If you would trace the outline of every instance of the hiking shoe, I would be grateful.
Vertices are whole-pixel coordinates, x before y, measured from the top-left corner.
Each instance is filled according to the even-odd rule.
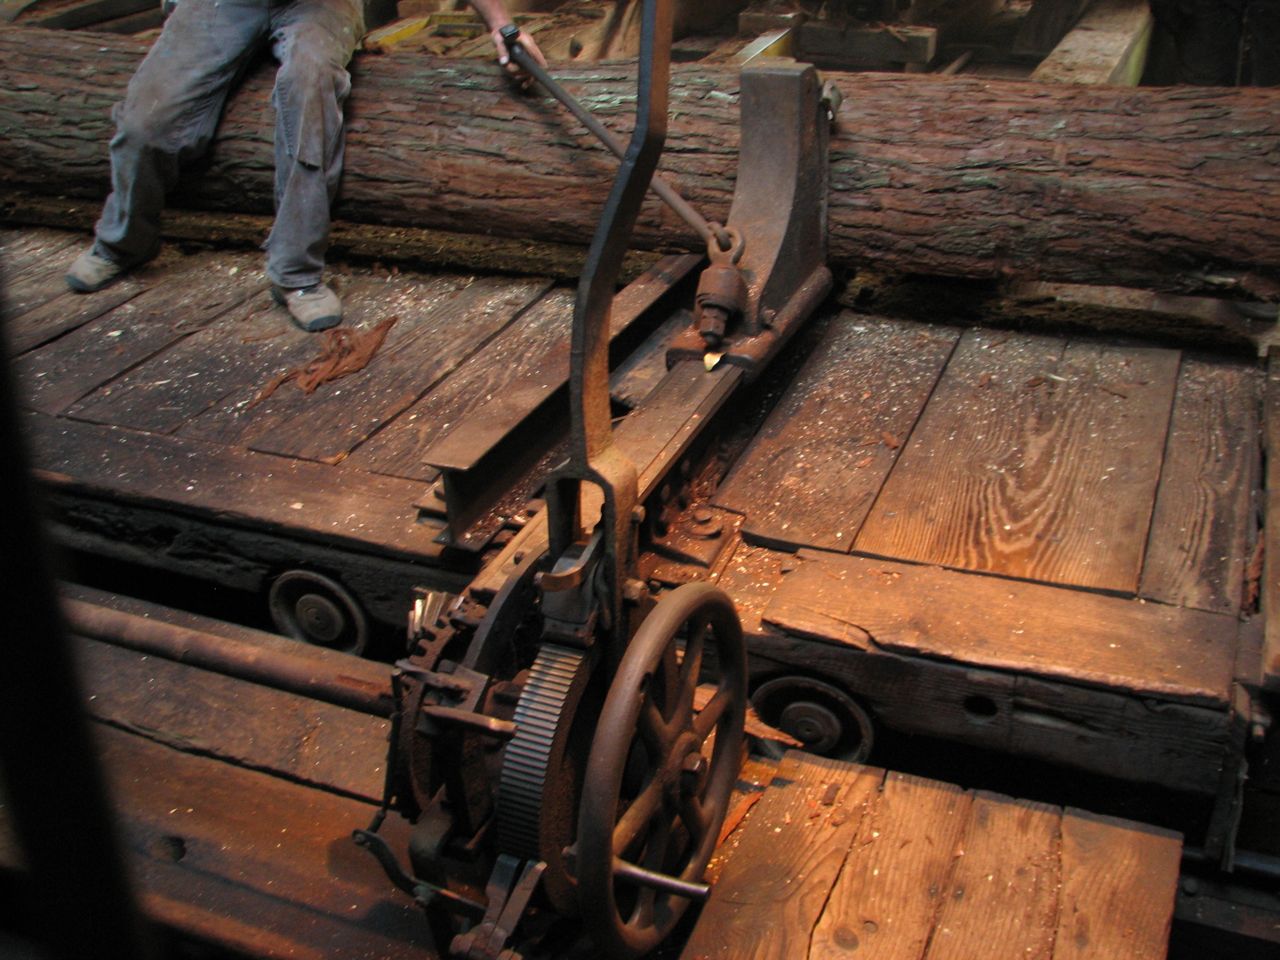
[[[103,289],[117,280],[135,264],[122,263],[100,255],[95,252],[95,247],[91,246],[80,254],[71,265],[65,276],[66,284],[71,291],[78,293],[90,293]]]
[[[287,289],[272,285],[272,296],[276,303],[286,308],[296,326],[307,332],[317,332],[337,326],[342,320],[341,302],[337,294],[325,284],[319,283],[303,288]]]

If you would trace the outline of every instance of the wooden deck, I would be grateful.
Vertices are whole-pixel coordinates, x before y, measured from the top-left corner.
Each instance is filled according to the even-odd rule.
[[[1086,957],[1163,958],[1166,953],[1182,844],[1178,835],[1137,824],[988,793],[966,791],[944,783],[791,753],[783,759],[765,793],[729,841],[718,881],[681,956],[683,960],[868,957],[899,960],[1067,958]]]
[[[1181,837],[1158,828],[794,752],[777,762],[751,757],[742,772],[708,876],[715,883],[681,958],[801,957],[1001,958],[1164,957],[1181,855]],[[388,721],[119,647],[98,638],[74,640],[83,688],[143,908],[153,920],[203,940],[262,957],[439,957],[427,921],[350,839],[351,831],[368,826],[381,796]],[[99,607],[271,648],[288,642],[252,630],[87,589],[68,588],[66,601],[89,608]],[[382,829],[395,850],[406,849],[409,826],[393,815]],[[16,866],[0,842],[0,868]]]
[[[857,696],[881,724],[1218,799],[1212,848],[1226,844],[1242,745],[1250,719],[1249,691],[1263,682],[1256,617],[1263,375],[1255,365],[1147,345],[888,320],[845,311],[828,316],[809,358],[711,500],[728,517],[741,516],[741,533],[713,572],[744,614],[757,675],[819,672]],[[423,510],[438,472],[423,458],[447,436],[490,438],[563,394],[572,292],[542,279],[338,270],[352,330],[395,321],[368,368],[305,395],[289,383],[256,403],[267,383],[315,357],[319,339],[296,331],[269,301],[257,254],[170,251],[120,285],[86,297],[65,293],[61,274],[84,237],[52,230],[0,230],[7,293],[6,324],[40,469],[66,542],[260,591],[279,570],[304,564],[339,577],[388,623],[402,622],[412,584],[457,590],[477,571],[477,556],[441,547],[442,523]],[[654,341],[618,369],[615,394],[636,404],[663,371]],[[614,317],[617,336],[675,281],[656,273]]]
[[[323,340],[296,330],[269,298],[258,254],[167,250],[159,259],[106,291],[81,297],[67,292],[61,275],[86,237],[55,230],[0,230],[6,297],[5,324],[39,469],[51,492],[64,540],[84,549],[165,566],[243,589],[261,590],[279,570],[299,565],[331,571],[388,623],[402,622],[408,590],[416,583],[456,591],[474,571],[476,559],[461,552],[443,560],[442,524],[420,508],[440,472],[424,461],[424,452],[480,407],[488,419],[511,393],[518,412],[565,389],[572,291],[540,279],[444,274],[409,276],[386,270],[339,271],[333,280],[343,293],[349,329],[364,331],[391,324],[372,365],[307,395],[288,382],[263,398],[273,380],[316,359]],[[642,291],[624,321],[634,321],[648,307]]]

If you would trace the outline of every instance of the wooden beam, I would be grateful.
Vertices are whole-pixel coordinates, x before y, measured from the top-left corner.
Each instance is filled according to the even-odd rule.
[[[1137,86],[1142,77],[1154,24],[1148,0],[1096,0],[1084,16],[1032,73],[1031,80],[1043,82]]]
[[[1237,629],[1235,617],[969,574],[922,566],[802,549],[800,568],[787,576],[764,608],[764,621],[792,635],[820,639],[862,650],[878,650],[1012,672],[1165,700],[1225,708],[1230,702]]]
[[[847,68],[855,66],[889,64],[928,64],[937,55],[938,31],[933,27],[902,24],[873,26],[851,23],[838,23],[826,21],[812,21],[803,24],[798,31],[798,48],[802,58]]]

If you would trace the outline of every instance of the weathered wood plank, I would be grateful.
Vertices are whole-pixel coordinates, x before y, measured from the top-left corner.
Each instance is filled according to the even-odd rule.
[[[871,26],[856,22],[810,21],[802,24],[798,30],[797,42],[803,59],[844,68],[898,64],[928,64],[935,58],[938,47],[938,31],[935,27],[905,24]]]
[[[192,422],[221,401],[234,394],[245,406],[252,400],[252,391],[264,389],[273,376],[301,365],[315,355],[319,339],[296,328],[264,290],[245,304],[95,391],[66,409],[68,417],[162,434],[172,433]]]
[[[1058,808],[982,792],[974,795],[958,858],[943,896],[933,933],[924,956],[925,960],[967,960],[979,956],[991,960],[1025,960],[1051,957],[1058,918],[1060,815]]]
[[[862,768],[848,764],[800,772],[785,758],[742,830],[682,957],[781,956],[828,960],[853,956],[879,960],[938,958],[1016,960],[1079,957],[1152,957],[1164,955],[1180,865],[1181,838],[1170,832],[1126,821],[959,787],[891,772],[867,792],[859,826],[836,835],[824,825],[839,790],[831,785],[822,795],[810,788],[807,806],[795,802],[798,786],[829,781],[843,768],[846,780]],[[812,915],[794,906],[825,890],[816,926]],[[830,848],[826,858],[814,859],[809,849],[824,840]],[[830,878],[827,863],[842,860],[837,877]]]
[[[1166,956],[1181,858],[1181,837],[1173,832],[1068,808],[1061,821],[1061,861],[1062,873],[1057,934],[1054,939],[1053,960],[1080,960],[1103,957],[1123,957],[1127,960],[1162,960]]]
[[[443,436],[457,428],[520,380],[539,374],[548,381],[557,379],[559,372],[548,360],[568,346],[573,307],[573,293],[561,290],[551,292],[499,334],[484,350],[475,354],[384,429],[359,446],[350,459],[352,464],[381,473],[431,482],[440,472],[425,459],[426,451]]]
[[[483,277],[432,303],[412,282],[393,286],[383,302],[370,302],[361,322],[369,326],[391,317],[398,317],[381,349],[364,370],[324,386],[309,397],[296,390],[279,390],[259,406],[245,412],[246,440],[254,450],[333,463],[345,458],[351,449],[406,409],[499,332],[549,288],[549,281]]]
[[[439,473],[424,460],[428,448],[465,421],[489,410],[490,403],[516,390],[528,398],[512,412],[517,416],[528,413],[567,384],[574,294],[566,289],[548,294],[494,339],[484,351],[473,355],[448,378],[354,452],[350,461],[373,471],[432,481]],[[663,259],[622,290],[615,299],[610,318],[612,339],[624,338],[638,319],[702,261],[699,257],[689,255]],[[497,429],[492,419],[479,428]],[[510,417],[502,422],[507,429],[512,425]],[[504,358],[504,362],[494,363],[494,357]]]
[[[397,317],[384,343],[365,369],[323,385],[309,396],[288,384],[254,407],[252,403],[262,387],[226,398],[178,432],[182,435],[247,445],[257,451],[338,463],[355,444],[415,401],[439,378],[498,330],[548,286],[539,280],[480,279],[471,284],[450,277],[388,283],[356,304],[349,323],[372,326]]]
[[[8,251],[0,254],[6,258],[3,271],[0,275],[4,293],[2,317],[6,323],[11,323],[13,319],[48,302],[58,296],[69,292],[65,280],[65,274],[77,250],[77,242],[84,243],[80,238],[60,232],[36,231],[37,236],[30,239],[45,247],[46,253],[18,269],[11,269],[7,261]],[[21,257],[20,249],[16,254]]]
[[[439,555],[431,541],[440,528],[420,523],[412,503],[422,490],[417,483],[303,461],[295,461],[213,445],[31,414],[24,421],[33,445],[33,461],[44,481],[57,489],[104,497],[127,504],[159,507],[169,512],[205,514],[227,524],[252,527],[262,533],[287,532],[290,536],[403,558],[423,559]]]
[[[891,772],[887,775],[845,863],[814,933],[808,955],[811,960],[846,960],[854,950],[861,960],[917,960],[923,955],[948,888],[948,879],[961,852],[960,839],[968,821],[972,797],[956,786]]]
[[[843,643],[1006,670],[1114,690],[1150,694],[1177,701],[1225,706],[1229,703],[1237,632],[1235,617],[1097,595],[913,565],[802,550],[803,565],[787,577],[764,609],[764,620],[790,633]]]
[[[1260,378],[1255,370],[1235,364],[1188,359],[1182,363],[1165,458],[1139,591],[1143,597],[1182,606],[1233,614],[1239,611],[1253,532],[1251,508],[1258,483]]]
[[[867,653],[805,638],[760,632],[749,639],[753,675],[762,681],[783,673],[818,674],[847,691],[887,730],[967,744],[1014,757],[1044,760],[1061,768],[1108,776],[1129,783],[1156,785],[1201,796],[1215,794],[1231,730],[1229,713],[1221,708],[1165,702],[1155,711],[1149,696],[1119,693],[935,660],[877,652]],[[736,603],[741,595],[735,584],[730,592]]]
[[[174,750],[108,727],[97,728],[97,740],[145,912],[158,921],[246,955],[285,960],[324,960],[336,956],[374,956],[395,960],[420,957],[428,934],[420,910],[389,883],[379,864],[350,840],[351,830],[368,826],[376,806]],[[409,830],[393,817],[383,829],[393,847],[405,848]]]
[[[39,347],[112,311],[147,289],[148,281],[140,276],[130,276],[103,290],[87,294],[77,294],[66,291],[42,304],[7,321],[11,354],[17,356]]]
[[[81,640],[75,645],[90,716],[185,753],[212,757],[374,803],[381,802],[389,722],[312,700],[91,640]]]
[[[1177,351],[1140,347],[1125,348],[992,331],[971,331],[963,339],[854,545],[858,552],[1026,579],[1135,594],[1158,479],[1179,362]]]
[[[154,6],[151,0],[81,0],[49,15],[26,18],[22,23],[26,27],[69,30],[84,28],[105,21],[125,16],[146,10]]]
[[[41,273],[51,266],[68,267],[73,256],[69,252],[86,241],[82,236],[64,231],[56,231],[44,227],[24,229],[5,226],[0,234],[0,278],[5,283],[6,305],[13,302],[14,294],[29,277],[32,272]]]
[[[846,311],[832,321],[825,336],[714,498],[717,505],[746,515],[742,533],[750,542],[779,547],[808,546],[847,552],[936,384],[960,334],[955,329],[858,316]]]
[[[1094,0],[1076,26],[1068,32],[1031,74],[1032,81],[1042,82],[1138,86],[1144,70],[1154,22],[1148,0]]]
[[[685,960],[723,958],[738,960],[773,958],[785,960],[803,955],[861,823],[865,808],[884,778],[883,771],[792,753],[787,754],[763,800],[751,812],[737,851],[727,864],[680,956]]]
[[[258,256],[246,254],[222,254],[212,262],[202,258],[178,259],[164,271],[164,282],[155,284],[113,310],[86,323],[45,346],[19,357],[15,364],[24,405],[48,413],[59,413],[94,390],[243,303],[265,283]]]
[[[246,412],[256,396],[277,376],[302,366],[316,356],[323,340],[298,329],[264,290],[242,308],[232,311],[68,408],[68,416],[157,433],[172,433],[187,426],[186,434],[203,439],[233,442],[240,439],[239,425],[251,416]],[[368,307],[384,302],[388,280],[361,274],[337,274],[330,279],[343,293],[347,327],[358,332],[369,327]],[[451,277],[436,280],[443,291],[452,291],[463,281]],[[280,389],[297,391],[291,383]]]

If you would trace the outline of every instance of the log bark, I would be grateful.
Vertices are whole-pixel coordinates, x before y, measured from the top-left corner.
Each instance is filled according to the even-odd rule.
[[[1259,89],[1099,88],[882,74],[830,74],[845,96],[832,141],[829,201],[831,260],[835,266],[867,265],[895,272],[978,278],[1012,277],[1190,292],[1237,289],[1273,297],[1280,288],[1280,91]],[[394,55],[358,57],[348,115],[347,168],[336,217],[364,223],[420,227],[579,244],[590,236],[614,172],[614,160],[550,98],[514,95],[490,63]],[[0,185],[100,199],[108,183],[109,112],[144,50],[128,37],[11,29],[0,34]],[[673,69],[670,131],[662,167],[709,217],[724,218],[731,200],[738,139],[736,74],[730,69],[692,65]],[[183,180],[173,203],[195,209],[270,212],[272,191],[271,67],[264,63],[232,98],[209,162]],[[635,67],[614,63],[556,69],[561,82],[623,136],[630,132]],[[653,199],[643,213],[636,242],[646,247],[693,247],[693,234]]]

